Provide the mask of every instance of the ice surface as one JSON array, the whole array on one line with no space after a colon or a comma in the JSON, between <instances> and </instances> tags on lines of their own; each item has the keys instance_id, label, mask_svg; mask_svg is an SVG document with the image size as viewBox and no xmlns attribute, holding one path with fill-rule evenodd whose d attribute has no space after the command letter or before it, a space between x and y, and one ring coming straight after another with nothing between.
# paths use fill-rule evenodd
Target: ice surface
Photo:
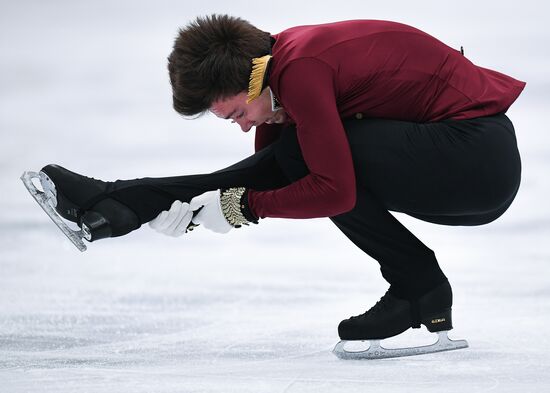
<instances>
[{"instance_id":1,"label":"ice surface","mask_svg":"<svg viewBox=\"0 0 550 393\"><path fill-rule=\"evenodd\" d=\"M550 320L550 181L550 134L548 127L550 53L545 49L550 37L546 6L532 0L516 3L466 1L449 8L436 1L400 2L260 2L106 1L2 2L0 16L0 205L0 392L417 392L547 391L550 387L550 346L546 330ZM338 339L336 329L339 320L364 311L387 290L374 261L361 253L326 220L264 220L260 225L221 236L197 230L180 239L165 238L146 228L123 238L94 243L81 255L52 224L20 184L20 173L54 162L95 177L109 179L205 172L221 168L251 153L253 137L218 119L183 120L171 110L166 60L178 27L197 15L229 11L274 32L293 25L357 18L392 19L418 26L457 48L463 45L470 60L528 81L527 88L508 114L515 124L523 162L523 184L514 204L502 218L488 225L474 228L441 227L398 214L398 218L434 251L453 285L455 297L453 339L467 338L469 349L416 357L365 362L341 361L330 353ZM425 331L414 331L393 340L394 345L431 343L433 338Z\"/></svg>"}]
</instances>

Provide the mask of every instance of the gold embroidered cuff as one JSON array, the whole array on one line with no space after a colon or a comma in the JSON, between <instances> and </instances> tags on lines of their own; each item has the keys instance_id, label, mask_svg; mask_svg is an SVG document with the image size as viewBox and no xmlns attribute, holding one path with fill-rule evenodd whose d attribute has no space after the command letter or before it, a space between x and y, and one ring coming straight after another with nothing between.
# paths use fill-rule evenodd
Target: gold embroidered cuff
<instances>
[{"instance_id":1,"label":"gold embroidered cuff","mask_svg":"<svg viewBox=\"0 0 550 393\"><path fill-rule=\"evenodd\" d=\"M235 188L222 189L220 197L220 201L222 212L224 216L228 223L234 227L239 227L243 225L249 225L249 222L243 213L244 205L241 209L241 200L246 191L246 187L239 187Z\"/></svg>"}]
</instances>

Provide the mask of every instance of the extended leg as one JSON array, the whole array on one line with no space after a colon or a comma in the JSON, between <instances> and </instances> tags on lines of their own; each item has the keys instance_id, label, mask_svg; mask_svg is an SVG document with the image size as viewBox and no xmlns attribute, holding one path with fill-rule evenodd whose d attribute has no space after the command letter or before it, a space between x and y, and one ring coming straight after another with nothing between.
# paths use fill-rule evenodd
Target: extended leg
<instances>
[{"instance_id":1,"label":"extended leg","mask_svg":"<svg viewBox=\"0 0 550 393\"><path fill-rule=\"evenodd\" d=\"M82 238L92 241L108 237L122 236L140 227L141 224L151 220L164 210L168 209L174 200L188 201L195 196L206 191L226 187L243 186L261 190L281 187L289 183L278 167L272 145L246 159L227 168L210 174L160 178L148 178L123 181L107 182L83 176L56 165L47 165L39 173L25 172L21 178L30 193L57 225L81 251L86 250ZM82 231L73 231L65 224L63 219L77 223ZM36 188L32 181L33 178L40 179L43 191Z\"/></svg>"},{"instance_id":2,"label":"extended leg","mask_svg":"<svg viewBox=\"0 0 550 393\"><path fill-rule=\"evenodd\" d=\"M108 195L130 207L139 217L141 223L148 222L157 216L161 211L169 209L174 200L189 201L195 196L204 192L221 188L242 186L258 190L265 190L278 188L288 184L288 180L280 169L275 157L274 146L270 145L253 155L231 166L213 173L161 178L144 178L132 180L117 181L109 185Z\"/></svg>"}]
</instances>

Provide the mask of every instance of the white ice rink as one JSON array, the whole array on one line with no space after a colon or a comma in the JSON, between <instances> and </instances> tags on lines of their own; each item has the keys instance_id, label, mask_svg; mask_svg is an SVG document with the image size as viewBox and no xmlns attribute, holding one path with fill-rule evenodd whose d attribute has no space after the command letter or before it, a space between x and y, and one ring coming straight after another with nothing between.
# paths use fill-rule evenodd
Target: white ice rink
<instances>
[{"instance_id":1,"label":"white ice rink","mask_svg":"<svg viewBox=\"0 0 550 393\"><path fill-rule=\"evenodd\" d=\"M0 1L0 393L39 392L346 392L550 392L550 202L550 104L550 31L547 7L543 1L489 2L396 1L283 2L215 1ZM103 180L209 172L228 165L252 153L253 133L243 134L236 126L209 116L194 121L181 119L172 109L166 62L177 28L197 16L217 12L242 16L267 31L276 32L291 26L347 19L389 19L415 25L456 48L464 46L467 57L479 65L501 71L529 83L508 114L515 126L523 164L522 187L509 212L492 224L478 227L447 227L422 222L403 215L396 216L434 251L451 282L455 294L452 338L467 338L470 349L408 358L373 361L341 361L330 353L338 338L336 328L340 320L364 311L376 302L387 289L374 260L358 251L327 219L305 220L264 219L260 225L221 236L198 229L179 239L163 237L146 227L125 237L93 243L82 255L66 240L27 193L19 179L21 173L53 162ZM405 333L392 344L430 343L432 337L424 329Z\"/></svg>"}]
</instances>

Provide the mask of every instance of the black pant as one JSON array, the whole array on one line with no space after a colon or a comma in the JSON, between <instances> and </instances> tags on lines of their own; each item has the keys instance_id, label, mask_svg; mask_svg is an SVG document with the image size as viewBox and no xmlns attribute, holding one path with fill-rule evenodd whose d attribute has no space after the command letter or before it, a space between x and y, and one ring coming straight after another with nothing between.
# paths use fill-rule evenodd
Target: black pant
<instances>
[{"instance_id":1,"label":"black pant","mask_svg":"<svg viewBox=\"0 0 550 393\"><path fill-rule=\"evenodd\" d=\"M443 225L480 225L489 223L504 213L512 202L519 188L521 173L521 164L513 125L504 114L461 121L450 120L424 124L382 119L343 120L350 144L356 174L357 192L356 205L351 211L330 218L343 233L357 246L380 263L382 275L391 285L390 289L396 296L412 298L419 296L446 280L433 252L400 223L389 211L402 212L422 220ZM308 174L297 140L295 127L288 127L278 141L250 157L225 169L210 174L162 178L149 178L113 182L111 195L134 210L143 223L152 219L177 199L186 201L203 192L223 187L243 186L258 190L279 188Z\"/></svg>"}]
</instances>

